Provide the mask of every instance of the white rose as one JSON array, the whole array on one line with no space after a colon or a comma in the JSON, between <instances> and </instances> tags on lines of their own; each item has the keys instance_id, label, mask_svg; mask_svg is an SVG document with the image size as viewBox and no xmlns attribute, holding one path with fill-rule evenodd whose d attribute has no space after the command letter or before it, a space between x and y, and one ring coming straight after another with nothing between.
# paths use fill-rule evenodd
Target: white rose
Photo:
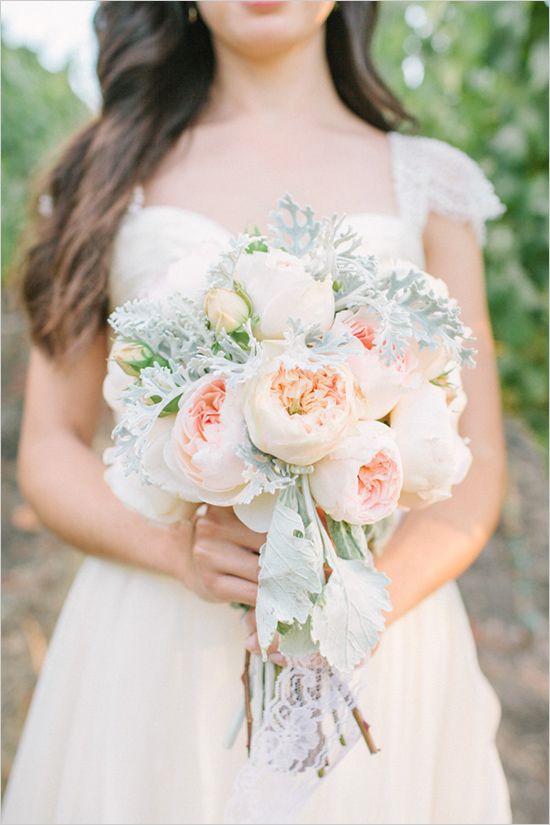
<instances>
[{"instance_id":1,"label":"white rose","mask_svg":"<svg viewBox=\"0 0 550 825\"><path fill-rule=\"evenodd\" d=\"M304 465L312 464L327 455L337 444L347 427L356 419L356 396L353 377L348 367L340 364L336 365L285 366L278 358L266 364L247 388L245 404L245 418L251 440L261 450L291 464Z\"/></svg>"},{"instance_id":2,"label":"white rose","mask_svg":"<svg viewBox=\"0 0 550 825\"><path fill-rule=\"evenodd\" d=\"M217 258L224 251L224 244L218 241L194 241L188 245L188 252L173 262L159 279L154 284L151 291L155 298L170 296L173 292L180 291L185 293L187 297L197 301L201 300L207 285L207 273L209 268Z\"/></svg>"},{"instance_id":3,"label":"white rose","mask_svg":"<svg viewBox=\"0 0 550 825\"><path fill-rule=\"evenodd\" d=\"M251 254L243 254L239 259L234 276L251 300L255 313L259 318L254 334L260 339L280 339L284 337L284 332L289 319L300 319L305 325L318 324L324 332L331 327L334 317L334 296L331 277L327 276L324 281L317 281L309 275L300 259L283 251L277 250L269 252L255 252Z\"/></svg>"},{"instance_id":4,"label":"white rose","mask_svg":"<svg viewBox=\"0 0 550 825\"><path fill-rule=\"evenodd\" d=\"M149 435L148 443L143 456L142 463L143 469L151 483L145 483L137 472L127 473L120 460L115 457L116 448L108 448L104 454L104 459L108 466L105 472L105 479L113 492L126 506L146 518L160 523L169 524L190 517L195 509L195 505L179 497L176 491L176 479L166 465L163 454L165 445L169 438L175 417L164 417L156 421Z\"/></svg>"},{"instance_id":5,"label":"white rose","mask_svg":"<svg viewBox=\"0 0 550 825\"><path fill-rule=\"evenodd\" d=\"M212 288L206 293L204 304L204 310L213 329L217 332L223 330L228 333L234 332L250 317L250 309L244 298L232 290L223 288Z\"/></svg>"},{"instance_id":6,"label":"white rose","mask_svg":"<svg viewBox=\"0 0 550 825\"><path fill-rule=\"evenodd\" d=\"M463 481L473 458L466 442L458 433L458 419L465 402L465 396L461 389L450 405L447 390L427 382L419 388L410 392L401 399L392 412L390 420L402 458L404 478L401 504L408 507L423 506L451 497L451 487Z\"/></svg>"},{"instance_id":7,"label":"white rose","mask_svg":"<svg viewBox=\"0 0 550 825\"><path fill-rule=\"evenodd\" d=\"M403 479L401 459L394 434L389 426L377 421L360 421L352 428L330 454L316 464L310 478L311 489L315 499L322 509L334 519L358 525L372 524L392 514L397 507Z\"/></svg>"}]
</instances>

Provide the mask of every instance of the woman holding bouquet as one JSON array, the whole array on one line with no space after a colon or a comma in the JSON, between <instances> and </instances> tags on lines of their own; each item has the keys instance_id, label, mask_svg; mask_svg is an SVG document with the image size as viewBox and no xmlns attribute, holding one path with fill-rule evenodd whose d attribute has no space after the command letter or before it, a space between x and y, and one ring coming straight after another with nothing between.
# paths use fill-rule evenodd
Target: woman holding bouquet
<instances>
[{"instance_id":1,"label":"woman holding bouquet","mask_svg":"<svg viewBox=\"0 0 550 825\"><path fill-rule=\"evenodd\" d=\"M20 456L20 485L45 525L88 554L64 606L34 698L6 794L5 823L219 823L246 751L242 740L229 752L222 741L239 699L243 644L255 652L254 612L248 613L248 639L229 602L255 606L262 535L243 526L231 509L209 506L204 514L180 503L176 521L167 529L127 510L105 484L103 464L93 451L109 342L106 326L107 311L133 297L182 289L194 297L204 288L206 271L232 234L263 220L284 190L322 214L345 213L367 249L383 258L402 258L444 280L477 338L477 367L464 375L469 404L463 426L473 457L472 469L451 498L425 510L412 508L378 553L376 565L391 578L391 611L360 701L384 750L372 760L357 746L323 780L299 817L307 823L509 823L508 792L493 740L500 715L497 699L479 669L469 625L454 580L478 556L497 522L503 486L504 456L497 375L483 283L481 246L485 220L500 214L501 205L477 165L454 147L425 137L405 137L395 130L408 116L374 70L369 51L376 15L376 4L316 2L102 2L96 16L103 107L99 116L68 145L49 179L50 208L40 218L25 272L24 291L33 337ZM105 394L116 397L116 374L109 373ZM131 486L122 491L140 509ZM285 664L274 648L272 660Z\"/></svg>"}]
</instances>

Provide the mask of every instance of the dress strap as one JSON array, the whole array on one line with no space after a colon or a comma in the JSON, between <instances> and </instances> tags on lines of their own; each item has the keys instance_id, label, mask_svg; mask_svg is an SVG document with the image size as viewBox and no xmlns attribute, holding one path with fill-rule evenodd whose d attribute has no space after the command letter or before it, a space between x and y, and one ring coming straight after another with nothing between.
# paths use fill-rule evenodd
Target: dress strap
<instances>
[{"instance_id":1,"label":"dress strap","mask_svg":"<svg viewBox=\"0 0 550 825\"><path fill-rule=\"evenodd\" d=\"M505 211L505 207L496 194L492 185L478 164L458 148L439 140L418 136L408 136L392 131L390 138L395 192L401 216L419 231L423 231L429 212L433 211L457 220L471 223L481 244L485 242L485 221L499 216Z\"/></svg>"}]
</instances>

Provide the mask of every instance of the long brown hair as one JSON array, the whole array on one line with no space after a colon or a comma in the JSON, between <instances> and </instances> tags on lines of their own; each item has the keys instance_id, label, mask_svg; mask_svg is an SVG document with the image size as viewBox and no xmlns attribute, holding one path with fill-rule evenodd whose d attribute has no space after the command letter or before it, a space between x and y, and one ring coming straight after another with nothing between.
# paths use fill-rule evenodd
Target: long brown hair
<instances>
[{"instance_id":1,"label":"long brown hair","mask_svg":"<svg viewBox=\"0 0 550 825\"><path fill-rule=\"evenodd\" d=\"M206 100L214 74L215 60L210 32L200 16L188 14L193 2L102 2L93 20L100 48L97 69L102 95L101 113L70 141L50 174L46 187L52 203L51 214L38 219L33 242L28 252L23 273L23 297L29 318L33 341L56 360L88 343L105 324L108 307L108 275L113 241L135 185L147 179L186 127L190 125ZM326 52L334 85L343 102L362 119L383 131L394 129L402 120L412 120L378 74L371 59L371 42L378 11L376 2L340 2L326 21Z\"/></svg>"}]
</instances>

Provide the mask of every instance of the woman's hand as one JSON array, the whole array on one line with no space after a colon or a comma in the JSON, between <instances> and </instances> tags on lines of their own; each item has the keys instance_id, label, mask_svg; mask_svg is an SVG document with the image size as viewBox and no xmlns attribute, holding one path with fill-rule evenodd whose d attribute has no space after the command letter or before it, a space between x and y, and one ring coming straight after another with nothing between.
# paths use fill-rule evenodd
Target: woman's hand
<instances>
[{"instance_id":1,"label":"woman's hand","mask_svg":"<svg viewBox=\"0 0 550 825\"><path fill-rule=\"evenodd\" d=\"M208 506L204 515L195 517L190 556L190 571L186 577L186 584L202 598L209 601L242 603L253 607L256 601L259 566L258 553L265 540L265 535L250 530L238 519L231 508Z\"/></svg>"},{"instance_id":2,"label":"woman's hand","mask_svg":"<svg viewBox=\"0 0 550 825\"><path fill-rule=\"evenodd\" d=\"M241 603L251 606L242 619L247 635L244 647L256 654L260 655L254 606L256 602L259 567L259 551L265 540L265 534L256 533L245 526L235 515L231 508L208 506L205 514L195 517L194 532L191 545L191 576L187 576L186 584L202 598L208 601ZM284 665L285 660L278 652L278 635L268 650L270 660L275 664Z\"/></svg>"},{"instance_id":3,"label":"woman's hand","mask_svg":"<svg viewBox=\"0 0 550 825\"><path fill-rule=\"evenodd\" d=\"M257 632L256 617L255 609L248 610L243 618L243 622L247 633L247 637L245 641L245 648L254 654L259 655L261 654ZM286 661L282 654L278 652L279 642L279 635L275 634L274 638L267 651L270 661L279 666L284 666Z\"/></svg>"}]
</instances>

